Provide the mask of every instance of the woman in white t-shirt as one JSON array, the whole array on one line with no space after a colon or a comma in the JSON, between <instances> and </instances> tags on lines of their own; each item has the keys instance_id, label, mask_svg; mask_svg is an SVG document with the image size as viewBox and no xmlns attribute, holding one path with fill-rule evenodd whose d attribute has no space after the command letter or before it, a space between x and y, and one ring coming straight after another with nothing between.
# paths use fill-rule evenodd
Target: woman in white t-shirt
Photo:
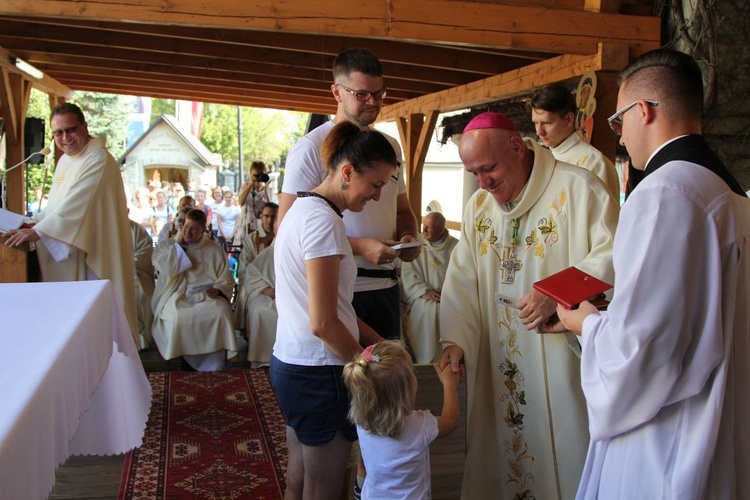
<instances>
[{"instance_id":1,"label":"woman in white t-shirt","mask_svg":"<svg viewBox=\"0 0 750 500\"><path fill-rule=\"evenodd\" d=\"M231 245L234 238L240 213L240 208L233 203L233 195L231 191L223 191L223 204L215 206L214 210L217 220L218 238L219 242L222 246L227 242Z\"/></svg>"},{"instance_id":2,"label":"woman in white t-shirt","mask_svg":"<svg viewBox=\"0 0 750 500\"><path fill-rule=\"evenodd\" d=\"M333 127L322 146L321 155L328 171L326 179L311 192L301 192L287 213L275 240L276 301L278 313L277 336L271 361L272 382L286 420L289 461L287 476L287 497L328 499L340 496L352 441L357 439L355 426L348 420L349 396L342 378L343 366L362 350L361 344L367 345L382 340L378 334L356 317L352 304L356 266L342 219L343 210L361 211L369 200L377 201L397 164L393 148L383 135L373 130L362 131L349 121Z\"/></svg>"}]
</instances>

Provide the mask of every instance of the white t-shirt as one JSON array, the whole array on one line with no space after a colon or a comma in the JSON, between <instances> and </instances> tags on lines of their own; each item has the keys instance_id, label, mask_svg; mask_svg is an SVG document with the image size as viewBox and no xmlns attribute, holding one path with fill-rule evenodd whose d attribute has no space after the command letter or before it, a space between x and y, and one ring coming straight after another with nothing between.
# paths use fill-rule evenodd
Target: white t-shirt
<instances>
[{"instance_id":1,"label":"white t-shirt","mask_svg":"<svg viewBox=\"0 0 750 500\"><path fill-rule=\"evenodd\" d=\"M213 213L221 216L221 228L225 238L231 238L235 225L235 218L238 217L241 211L240 208L234 205L228 206L224 203L223 203L213 208Z\"/></svg>"},{"instance_id":2,"label":"white t-shirt","mask_svg":"<svg viewBox=\"0 0 750 500\"><path fill-rule=\"evenodd\" d=\"M400 434L396 437L386 437L374 435L357 426L360 448L367 472L361 499L429 499L431 495L431 480L429 454L429 444L438 437L438 419L427 410L416 410L409 415Z\"/></svg>"},{"instance_id":3,"label":"white t-shirt","mask_svg":"<svg viewBox=\"0 0 750 500\"><path fill-rule=\"evenodd\" d=\"M396 239L397 223L397 196L407 192L401 166L394 170L391 181L383 187L379 201L368 202L361 212L344 211L344 219L347 237L367 237L383 239ZM309 191L315 188L325 179L326 175L320 153L323 142L335 125L332 120L321 125L297 141L291 150L286 162L282 192L294 195L299 191ZM393 286L395 282L387 278L371 278L357 277L355 285L355 291L379 290ZM389 270L395 268L395 263L380 266L376 266L360 256L355 256L357 266L362 268ZM393 147L398 161L402 160L401 150L396 140L383 133Z\"/></svg>"},{"instance_id":4,"label":"white t-shirt","mask_svg":"<svg viewBox=\"0 0 750 500\"><path fill-rule=\"evenodd\" d=\"M306 261L333 255L341 256L338 283L338 316L355 339L360 340L356 316L351 302L353 298L353 286L356 275L356 266L342 220L323 199L312 197L297 199L287 213L274 242L274 251L276 283L276 303L278 314L277 333L273 353L281 362L307 366L344 365L345 361L341 359L317 337L311 331L309 312Z\"/></svg>"}]
</instances>

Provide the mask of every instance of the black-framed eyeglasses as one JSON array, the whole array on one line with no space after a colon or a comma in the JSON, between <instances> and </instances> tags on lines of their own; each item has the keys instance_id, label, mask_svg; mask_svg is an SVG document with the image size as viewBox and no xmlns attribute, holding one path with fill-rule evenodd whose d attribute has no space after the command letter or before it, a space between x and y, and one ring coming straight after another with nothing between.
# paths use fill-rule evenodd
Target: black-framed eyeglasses
<instances>
[{"instance_id":1,"label":"black-framed eyeglasses","mask_svg":"<svg viewBox=\"0 0 750 500\"><path fill-rule=\"evenodd\" d=\"M637 100L627 105L608 118L607 120L611 129L620 137L622 133L622 128L623 124L621 119L623 114L637 105L640 100ZM659 105L658 101L648 100L643 100L648 104L655 107Z\"/></svg>"},{"instance_id":2,"label":"black-framed eyeglasses","mask_svg":"<svg viewBox=\"0 0 750 500\"><path fill-rule=\"evenodd\" d=\"M364 102L369 101L371 97L379 101L384 100L387 96L387 89L383 88L375 92L361 91L356 91L345 86L341 84L336 83L337 86L343 89L354 96L358 101Z\"/></svg>"},{"instance_id":3,"label":"black-framed eyeglasses","mask_svg":"<svg viewBox=\"0 0 750 500\"><path fill-rule=\"evenodd\" d=\"M52 131L52 135L55 137L61 137L65 134L70 135L78 131L80 124L77 124L77 125L65 128L65 129L56 130Z\"/></svg>"}]
</instances>

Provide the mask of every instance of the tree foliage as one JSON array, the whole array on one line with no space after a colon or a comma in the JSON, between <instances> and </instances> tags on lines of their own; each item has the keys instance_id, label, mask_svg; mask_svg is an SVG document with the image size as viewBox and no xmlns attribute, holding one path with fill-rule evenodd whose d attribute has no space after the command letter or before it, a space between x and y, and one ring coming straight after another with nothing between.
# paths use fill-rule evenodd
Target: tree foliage
<instances>
[{"instance_id":1,"label":"tree foliage","mask_svg":"<svg viewBox=\"0 0 750 500\"><path fill-rule=\"evenodd\" d=\"M309 116L305 113L257 108L241 107L242 127L242 164L246 175L252 162L259 160L269 165L281 165L292 145L302 136ZM222 154L224 161L237 165L239 160L238 125L238 107L206 103L205 107L201 140L210 150Z\"/></svg>"},{"instance_id":2,"label":"tree foliage","mask_svg":"<svg viewBox=\"0 0 750 500\"><path fill-rule=\"evenodd\" d=\"M308 114L293 112L255 108L241 107L242 123L243 167L247 176L251 162L259 160L269 165L282 166L291 147L303 134L308 118ZM90 133L94 135L106 135L108 150L117 158L125 152L128 122L135 98L128 96L75 91L71 102L81 107L87 120ZM226 163L238 164L239 157L238 134L238 106L205 103L201 140L212 152L221 154ZM48 96L33 88L26 116L45 119L45 144L52 145L49 117L51 111ZM174 115L176 108L175 99L152 99L151 125L163 114ZM31 198L34 187L43 185L45 171L44 165L28 165L27 174L29 192L26 198ZM45 194L49 191L52 173L50 170L45 184ZM53 156L48 156L46 161L51 164Z\"/></svg>"}]
</instances>

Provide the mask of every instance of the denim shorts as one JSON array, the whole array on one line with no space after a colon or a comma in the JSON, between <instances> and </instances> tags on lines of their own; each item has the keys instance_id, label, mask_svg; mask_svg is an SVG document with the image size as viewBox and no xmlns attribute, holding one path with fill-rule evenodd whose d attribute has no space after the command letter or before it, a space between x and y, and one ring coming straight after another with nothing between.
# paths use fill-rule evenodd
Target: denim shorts
<instances>
[{"instance_id":1,"label":"denim shorts","mask_svg":"<svg viewBox=\"0 0 750 500\"><path fill-rule=\"evenodd\" d=\"M309 446L317 446L329 443L340 430L346 439L353 442L357 439L356 427L348 418L350 395L343 381L343 366L305 366L284 363L272 355L270 363L271 380L287 425L293 429L300 443Z\"/></svg>"}]
</instances>

